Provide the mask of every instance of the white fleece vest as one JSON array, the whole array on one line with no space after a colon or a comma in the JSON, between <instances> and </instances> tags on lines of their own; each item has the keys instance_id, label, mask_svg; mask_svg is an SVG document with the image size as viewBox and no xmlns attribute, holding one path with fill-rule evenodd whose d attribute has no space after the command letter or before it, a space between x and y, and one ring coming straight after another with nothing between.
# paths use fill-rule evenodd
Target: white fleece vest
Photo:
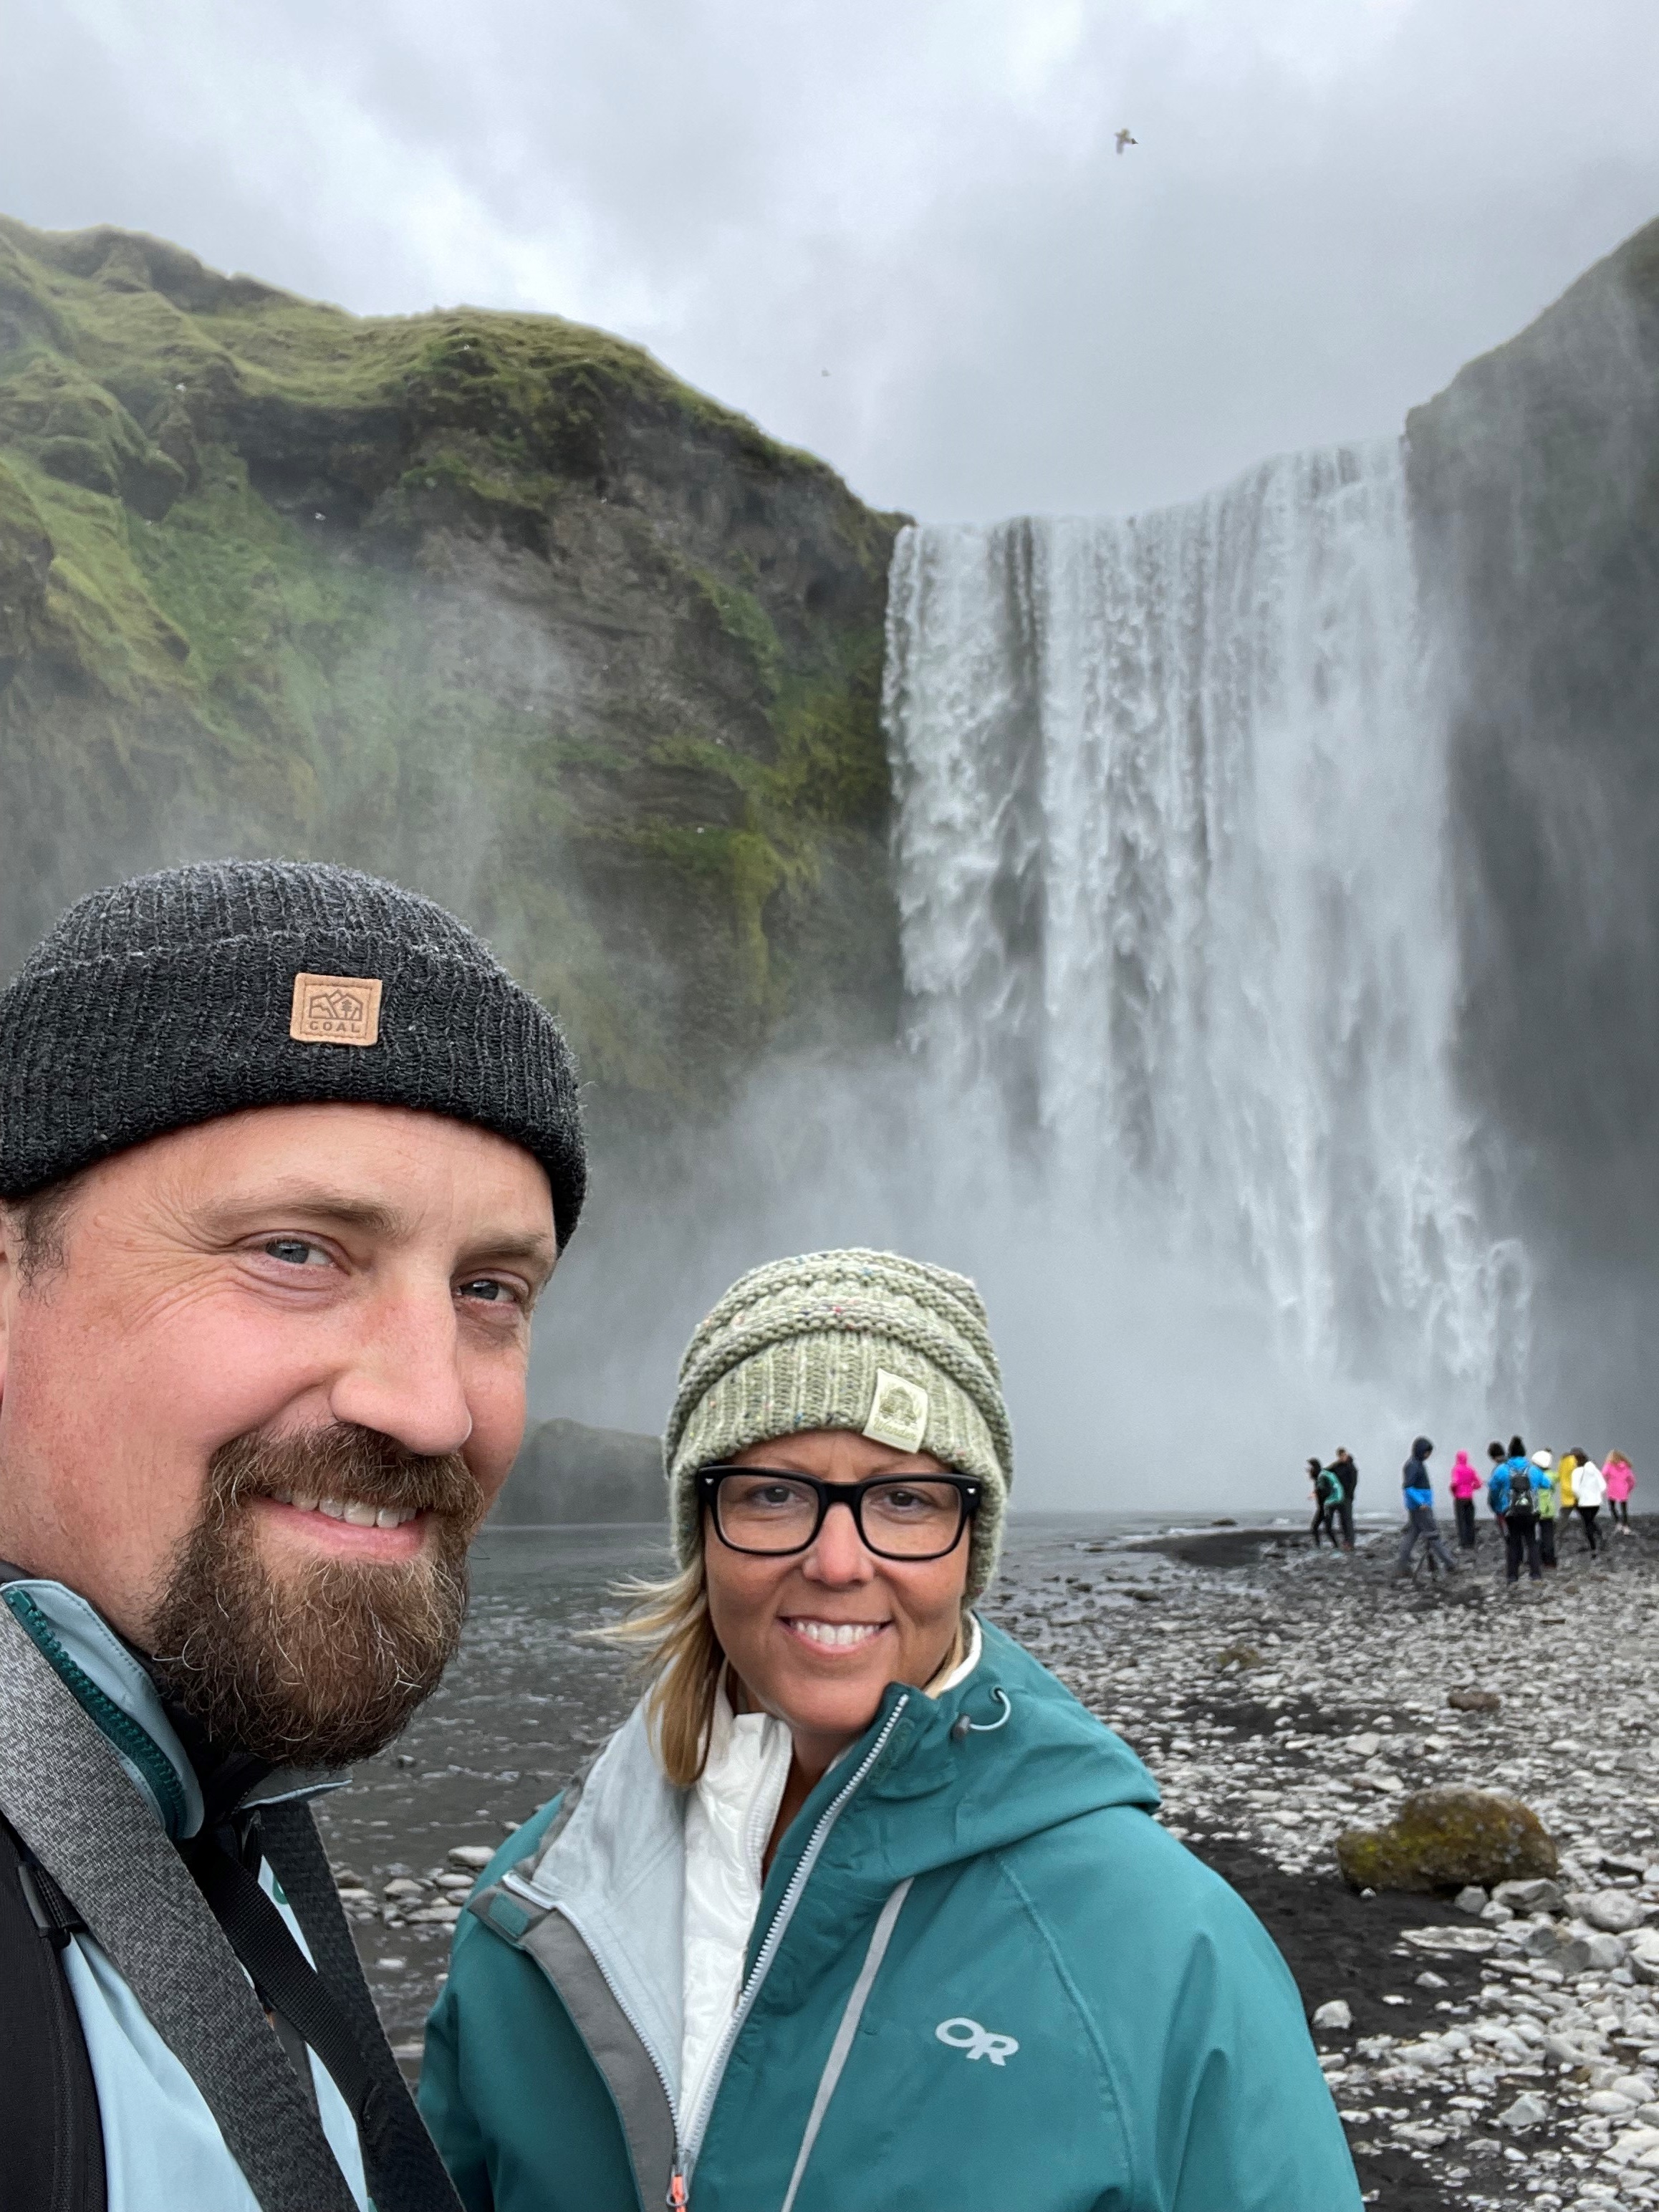
<instances>
[{"instance_id":1,"label":"white fleece vest","mask_svg":"<svg viewBox=\"0 0 1659 2212\"><path fill-rule=\"evenodd\" d=\"M789 1772L793 1746L787 1723L767 1713L733 1714L723 1675L716 1694L705 1769L686 1801L684 1911L683 2031L679 2108L682 2130L692 2126L742 1990L744 1956L763 1890L763 1861ZM966 1651L961 1661L926 1686L925 1694L937 1697L965 1680L980 1661L982 1638L978 1621L970 1615Z\"/></svg>"}]
</instances>

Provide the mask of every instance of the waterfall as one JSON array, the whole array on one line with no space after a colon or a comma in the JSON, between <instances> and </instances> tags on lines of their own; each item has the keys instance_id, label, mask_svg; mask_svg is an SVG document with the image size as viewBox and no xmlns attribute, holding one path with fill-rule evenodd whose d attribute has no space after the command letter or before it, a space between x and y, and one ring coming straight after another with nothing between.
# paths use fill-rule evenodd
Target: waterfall
<instances>
[{"instance_id":1,"label":"waterfall","mask_svg":"<svg viewBox=\"0 0 1659 2212\"><path fill-rule=\"evenodd\" d=\"M896 866L910 1040L936 1097L988 1130L1067 1219L1097 1219L1117 1241L1233 1275L1268 1301L1279 1340L1311 1364L1492 1391L1524 1354L1525 1260L1482 1232L1471 1127L1452 1078L1457 967L1447 869L1445 741L1424 676L1401 451L1395 441L1282 457L1196 502L1138 517L908 528L892 568L884 710L896 797Z\"/></svg>"}]
</instances>

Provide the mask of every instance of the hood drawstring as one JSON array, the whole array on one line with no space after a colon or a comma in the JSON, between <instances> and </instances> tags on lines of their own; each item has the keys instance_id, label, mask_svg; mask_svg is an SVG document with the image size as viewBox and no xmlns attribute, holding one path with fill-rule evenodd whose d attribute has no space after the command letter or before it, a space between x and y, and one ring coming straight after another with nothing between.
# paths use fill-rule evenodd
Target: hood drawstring
<instances>
[{"instance_id":1,"label":"hood drawstring","mask_svg":"<svg viewBox=\"0 0 1659 2212\"><path fill-rule=\"evenodd\" d=\"M1000 1703L1002 1709L1000 1717L988 1723L975 1723L964 1711L952 1724L950 1732L952 1740L960 1742L970 1734L995 1732L1005 1726L1012 1717L1012 1702L1001 1687L993 1686L991 1695Z\"/></svg>"}]
</instances>

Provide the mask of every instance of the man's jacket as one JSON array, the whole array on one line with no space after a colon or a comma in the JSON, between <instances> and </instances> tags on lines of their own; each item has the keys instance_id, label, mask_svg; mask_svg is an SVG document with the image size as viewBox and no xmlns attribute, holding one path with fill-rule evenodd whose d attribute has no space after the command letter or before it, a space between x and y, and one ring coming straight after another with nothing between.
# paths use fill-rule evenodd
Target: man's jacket
<instances>
[{"instance_id":1,"label":"man's jacket","mask_svg":"<svg viewBox=\"0 0 1659 2212\"><path fill-rule=\"evenodd\" d=\"M106 2212L258 2212L258 2200L225 2142L199 2088L146 2014L103 1948L83 1926L64 1943L62 1959L90 2068L103 2140ZM196 1772L143 1664L88 1603L60 1583L15 1576L0 1579L0 1596L81 1706L112 1745L129 1778L161 1830L175 1842L190 1839L204 1818L203 1792ZM349 2112L330 2075L313 2056L310 2069L318 2116L351 2194L361 2206L368 2202L357 2134ZM287 1801L302 1787L292 1778L270 1774L254 1792L265 1803ZM297 1940L305 1942L293 1913L265 1868L260 1878ZM10 2126L36 2120L36 2114L18 2114ZM0 2005L12 2002L0 1985Z\"/></svg>"},{"instance_id":2,"label":"man's jacket","mask_svg":"<svg viewBox=\"0 0 1659 2212\"><path fill-rule=\"evenodd\" d=\"M1139 1759L1018 1645L988 1626L979 1666L938 1700L895 1684L866 1733L825 1775L779 1845L750 1937L744 1991L699 2112L679 2106L684 1795L663 1779L639 1712L612 1739L584 1780L517 1832L486 1871L456 1934L450 1977L428 2025L421 2106L470 2212L650 2212L682 2198L700 2212L928 2212L955 2205L1029 2212L1357 2212L1360 2193L1293 1983L1269 1939L1240 1899L1152 1820L1157 1789Z\"/></svg>"}]
</instances>

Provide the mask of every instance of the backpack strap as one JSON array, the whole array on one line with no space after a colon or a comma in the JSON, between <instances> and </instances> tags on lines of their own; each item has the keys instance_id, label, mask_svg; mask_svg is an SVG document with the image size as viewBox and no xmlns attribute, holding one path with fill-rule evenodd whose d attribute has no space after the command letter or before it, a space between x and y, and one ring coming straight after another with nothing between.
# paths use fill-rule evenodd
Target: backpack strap
<instances>
[{"instance_id":1,"label":"backpack strap","mask_svg":"<svg viewBox=\"0 0 1659 2212\"><path fill-rule=\"evenodd\" d=\"M145 2014L192 2078L264 2212L356 2212L356 2203L312 2106L231 1946L179 1857L101 1735L8 1607L0 1604L0 1813L73 1901Z\"/></svg>"},{"instance_id":2,"label":"backpack strap","mask_svg":"<svg viewBox=\"0 0 1659 2212\"><path fill-rule=\"evenodd\" d=\"M81 1923L45 1870L32 1865L26 1849L6 1822L0 1819L0 2074L6 2113L3 2158L0 2158L0 2212L106 2212L106 2194L103 2136L97 2094L74 1996L62 1964L62 1951Z\"/></svg>"}]
</instances>

